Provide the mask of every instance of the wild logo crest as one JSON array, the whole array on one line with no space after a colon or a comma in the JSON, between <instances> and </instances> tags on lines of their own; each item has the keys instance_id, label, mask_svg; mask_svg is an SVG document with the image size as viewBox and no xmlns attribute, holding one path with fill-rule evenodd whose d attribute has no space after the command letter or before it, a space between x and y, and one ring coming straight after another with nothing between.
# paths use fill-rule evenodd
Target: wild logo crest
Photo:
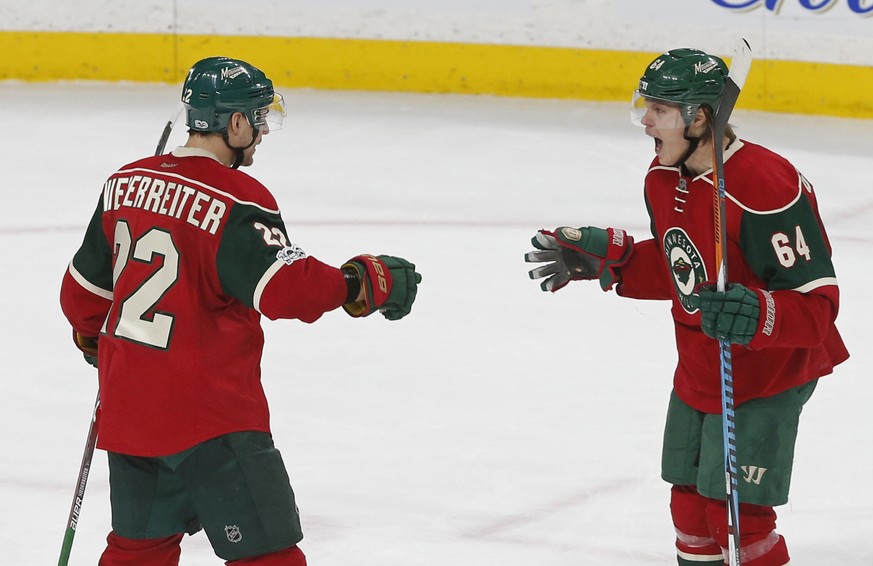
<instances>
[{"instance_id":1,"label":"wild logo crest","mask_svg":"<svg viewBox=\"0 0 873 566\"><path fill-rule=\"evenodd\" d=\"M667 262L672 275L678 298L684 309L690 314L696 312L695 308L690 305L689 300L697 286L707 280L705 264L698 250L685 231L680 228L671 228L664 233L664 250Z\"/></svg>"}]
</instances>

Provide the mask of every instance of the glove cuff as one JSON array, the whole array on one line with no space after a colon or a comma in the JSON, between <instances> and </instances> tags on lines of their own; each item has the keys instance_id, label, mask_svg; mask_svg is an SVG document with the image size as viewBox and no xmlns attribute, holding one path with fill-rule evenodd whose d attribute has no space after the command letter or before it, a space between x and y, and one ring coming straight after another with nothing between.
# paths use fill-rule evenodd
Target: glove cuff
<instances>
[{"instance_id":1,"label":"glove cuff","mask_svg":"<svg viewBox=\"0 0 873 566\"><path fill-rule=\"evenodd\" d=\"M352 317L365 317L376 311L387 299L391 291L392 283L390 271L382 260L372 255L364 254L355 257L342 265L341 269L357 276L363 289L363 297L360 301L349 302L343 305L344 310Z\"/></svg>"},{"instance_id":2,"label":"glove cuff","mask_svg":"<svg viewBox=\"0 0 873 566\"><path fill-rule=\"evenodd\" d=\"M98 337L91 337L83 335L74 329L73 328L72 334L73 340L75 345L82 353L86 362L96 368L98 367Z\"/></svg>"},{"instance_id":3,"label":"glove cuff","mask_svg":"<svg viewBox=\"0 0 873 566\"><path fill-rule=\"evenodd\" d=\"M96 357L98 350L98 338L85 336L73 329L73 340L77 348L84 354L88 356Z\"/></svg>"},{"instance_id":4,"label":"glove cuff","mask_svg":"<svg viewBox=\"0 0 873 566\"><path fill-rule=\"evenodd\" d=\"M758 296L760 312L757 328L754 336L747 346L750 350L757 350L765 348L771 345L776 338L777 332L777 308L776 301L772 293L763 289L753 289Z\"/></svg>"},{"instance_id":5,"label":"glove cuff","mask_svg":"<svg viewBox=\"0 0 873 566\"><path fill-rule=\"evenodd\" d=\"M628 262L633 252L634 239L622 229L609 228L606 230L607 236L606 257L604 259L604 268L601 272L599 279L600 284L603 291L608 291L612 289L614 285L621 280L620 268Z\"/></svg>"},{"instance_id":6,"label":"glove cuff","mask_svg":"<svg viewBox=\"0 0 873 566\"><path fill-rule=\"evenodd\" d=\"M347 304L355 302L360 293L361 287L361 278L356 269L342 269L344 280L346 284L347 292L346 298L343 304Z\"/></svg>"}]
</instances>

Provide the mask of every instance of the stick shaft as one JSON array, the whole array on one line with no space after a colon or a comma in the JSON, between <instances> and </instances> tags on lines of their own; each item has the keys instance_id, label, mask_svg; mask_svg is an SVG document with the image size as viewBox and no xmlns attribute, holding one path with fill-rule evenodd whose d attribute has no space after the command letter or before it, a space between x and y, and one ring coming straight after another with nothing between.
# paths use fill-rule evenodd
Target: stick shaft
<instances>
[{"instance_id":1,"label":"stick shaft","mask_svg":"<svg viewBox=\"0 0 873 566\"><path fill-rule=\"evenodd\" d=\"M170 135L183 110L183 108L180 104L174 112L171 118L166 124L162 132L155 150L155 155L161 155L164 151Z\"/></svg>"},{"instance_id":2,"label":"stick shaft","mask_svg":"<svg viewBox=\"0 0 873 566\"><path fill-rule=\"evenodd\" d=\"M68 518L67 525L59 559L58 566L67 566L69 559L73 541L78 523L79 517L96 444L100 409L100 398L98 393L93 412L77 481Z\"/></svg>"},{"instance_id":3,"label":"stick shaft","mask_svg":"<svg viewBox=\"0 0 873 566\"><path fill-rule=\"evenodd\" d=\"M713 203L716 275L717 291L726 291L728 276L727 254L726 195L724 172L724 139L729 119L751 66L751 51L747 42L743 39L739 45L732 63L720 104L715 116L712 144L713 148ZM739 495L736 438L736 426L731 343L722 339L719 343L719 354L722 408L723 450L724 454L728 536L728 554L730 566L741 566L741 556L739 514Z\"/></svg>"}]
</instances>

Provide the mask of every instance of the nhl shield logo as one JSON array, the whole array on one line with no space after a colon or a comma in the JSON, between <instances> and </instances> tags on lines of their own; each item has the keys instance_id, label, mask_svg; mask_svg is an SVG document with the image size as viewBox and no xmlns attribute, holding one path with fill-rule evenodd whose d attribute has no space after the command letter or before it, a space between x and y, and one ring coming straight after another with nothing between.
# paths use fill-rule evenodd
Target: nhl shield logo
<instances>
[{"instance_id":1,"label":"nhl shield logo","mask_svg":"<svg viewBox=\"0 0 873 566\"><path fill-rule=\"evenodd\" d=\"M694 289L701 283L707 280L706 269L702 258L696 247L685 231L680 228L671 228L664 233L664 250L668 266L672 275L678 298L685 311L691 314L698 310L690 305L689 299L694 293Z\"/></svg>"},{"instance_id":2,"label":"nhl shield logo","mask_svg":"<svg viewBox=\"0 0 873 566\"><path fill-rule=\"evenodd\" d=\"M225 532L228 540L232 543L237 543L241 541L242 537L239 527L235 525L225 526Z\"/></svg>"}]
</instances>

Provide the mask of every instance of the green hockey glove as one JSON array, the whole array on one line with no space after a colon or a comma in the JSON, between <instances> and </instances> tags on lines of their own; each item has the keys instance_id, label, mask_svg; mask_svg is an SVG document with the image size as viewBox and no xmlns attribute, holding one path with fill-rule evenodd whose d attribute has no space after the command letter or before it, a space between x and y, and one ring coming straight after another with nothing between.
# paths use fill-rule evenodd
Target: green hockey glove
<instances>
[{"instance_id":1,"label":"green hockey glove","mask_svg":"<svg viewBox=\"0 0 873 566\"><path fill-rule=\"evenodd\" d=\"M717 291L714 284L704 284L697 289L697 293L690 297L690 305L701 310L701 328L706 335L712 338L736 344L745 345L749 344L757 331L760 314L760 302L756 292L740 284L729 283L725 292Z\"/></svg>"},{"instance_id":2,"label":"green hockey glove","mask_svg":"<svg viewBox=\"0 0 873 566\"><path fill-rule=\"evenodd\" d=\"M85 361L97 369L98 337L85 337L74 329L73 330L73 339L76 346L83 354Z\"/></svg>"},{"instance_id":3,"label":"green hockey glove","mask_svg":"<svg viewBox=\"0 0 873 566\"><path fill-rule=\"evenodd\" d=\"M421 275L416 272L413 264L402 258L384 255L376 256L364 254L352 258L342 266L343 270L356 276L361 283L361 300L344 304L343 308L353 317L366 317L378 309L387 320L398 320L409 314L417 293L417 286L421 280Z\"/></svg>"},{"instance_id":4,"label":"green hockey glove","mask_svg":"<svg viewBox=\"0 0 873 566\"><path fill-rule=\"evenodd\" d=\"M530 279L546 278L541 284L541 290L554 292L564 287L572 280L599 280L602 290L607 291L620 279L618 268L625 264L632 254L633 240L624 230L611 228L584 227L580 228L560 227L553 232L546 230L540 230L531 241L536 250L525 254L525 262L550 262L546 265L534 269L529 272Z\"/></svg>"}]
</instances>

